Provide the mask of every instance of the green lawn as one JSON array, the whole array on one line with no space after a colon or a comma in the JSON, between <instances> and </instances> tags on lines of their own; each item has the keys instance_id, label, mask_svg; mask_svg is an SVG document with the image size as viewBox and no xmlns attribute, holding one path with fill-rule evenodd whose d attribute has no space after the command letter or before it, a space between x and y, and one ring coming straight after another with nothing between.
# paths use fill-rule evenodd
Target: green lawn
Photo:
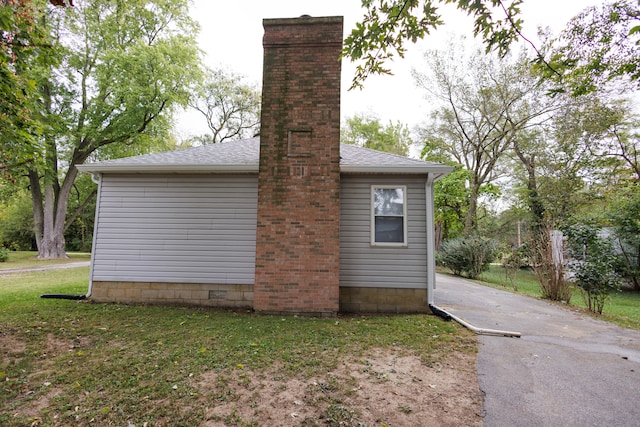
<instances>
[{"instance_id":1,"label":"green lawn","mask_svg":"<svg viewBox=\"0 0 640 427\"><path fill-rule=\"evenodd\" d=\"M612 295L605 305L604 310L602 315L598 317L624 327L640 330L640 292L635 291L624 291ZM529 270L519 270L513 284L505 274L504 268L499 265L491 265L488 271L483 273L480 278L480 283L500 289L508 290L535 297L540 298L541 296L539 285L533 273ZM570 304L586 310L586 306L578 289L575 289Z\"/></svg>"},{"instance_id":2,"label":"green lawn","mask_svg":"<svg viewBox=\"0 0 640 427\"><path fill-rule=\"evenodd\" d=\"M88 267L23 274L0 275L0 426L57 425L156 425L197 426L206 418L204 407L235 399L237 387L250 388L251 382L263 377L284 384L291 380L305 381L312 377L328 379L307 391L306 400L317 407L319 417L305 425L358 425L354 423L328 423L329 412L339 410L346 414L356 413L357 409L344 408L344 398L354 391L349 380L331 373L345 359L363 360L380 349L419 356L427 366L434 366L456 353L472 354L477 350L475 337L454 322L443 322L437 317L424 315L358 316L327 319L255 315L251 312L179 307L133 306L38 298L41 293L85 293L87 289ZM245 426L261 425L259 420L243 420L233 414L220 418L219 424ZM210 378L215 377L202 387L203 378Z\"/></svg>"}]
</instances>

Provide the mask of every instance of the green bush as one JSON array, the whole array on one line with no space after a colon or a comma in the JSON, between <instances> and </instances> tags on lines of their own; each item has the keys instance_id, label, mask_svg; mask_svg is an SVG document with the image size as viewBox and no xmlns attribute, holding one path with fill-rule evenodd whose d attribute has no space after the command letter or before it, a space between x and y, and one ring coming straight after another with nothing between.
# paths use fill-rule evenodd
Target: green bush
<instances>
[{"instance_id":1,"label":"green bush","mask_svg":"<svg viewBox=\"0 0 640 427\"><path fill-rule=\"evenodd\" d=\"M616 271L620 261L613 247L610 239L601 237L598 228L583 224L577 224L565 228L563 232L568 237L570 253L573 259L569 263L569 267L576 285L581 291L586 305L590 311L601 314L610 293L620 290L620 277Z\"/></svg>"},{"instance_id":2,"label":"green bush","mask_svg":"<svg viewBox=\"0 0 640 427\"><path fill-rule=\"evenodd\" d=\"M494 240L477 236L463 236L444 242L438 255L438 260L440 264L452 270L455 275L461 276L463 274L472 279L478 278L481 273L486 270L488 266L494 259L497 253L497 245Z\"/></svg>"},{"instance_id":3,"label":"green bush","mask_svg":"<svg viewBox=\"0 0 640 427\"><path fill-rule=\"evenodd\" d=\"M36 250L33 222L32 206L30 196L25 190L18 190L7 200L0 204L0 245L15 250Z\"/></svg>"},{"instance_id":4,"label":"green bush","mask_svg":"<svg viewBox=\"0 0 640 427\"><path fill-rule=\"evenodd\" d=\"M620 262L617 270L618 274L630 282L635 290L640 290L640 187L636 185L630 187L625 191L621 192L620 198L613 203L609 210L610 214L610 219L613 226L615 236L617 240Z\"/></svg>"},{"instance_id":5,"label":"green bush","mask_svg":"<svg viewBox=\"0 0 640 427\"><path fill-rule=\"evenodd\" d=\"M8 260L9 256L9 251L7 248L1 247L0 248L0 262L5 262Z\"/></svg>"}]
</instances>

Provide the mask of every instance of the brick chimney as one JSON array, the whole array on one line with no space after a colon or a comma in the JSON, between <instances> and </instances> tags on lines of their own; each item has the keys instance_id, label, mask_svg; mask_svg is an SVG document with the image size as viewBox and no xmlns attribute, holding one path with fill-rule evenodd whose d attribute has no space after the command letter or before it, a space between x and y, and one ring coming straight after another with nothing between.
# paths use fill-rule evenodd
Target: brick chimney
<instances>
[{"instance_id":1,"label":"brick chimney","mask_svg":"<svg viewBox=\"0 0 640 427\"><path fill-rule=\"evenodd\" d=\"M264 19L264 59L256 248L254 294L254 309L259 312L307 314L328 316L335 315L339 308L340 108L340 57L343 34L343 17L325 17L315 18L304 16L292 19Z\"/></svg>"}]
</instances>

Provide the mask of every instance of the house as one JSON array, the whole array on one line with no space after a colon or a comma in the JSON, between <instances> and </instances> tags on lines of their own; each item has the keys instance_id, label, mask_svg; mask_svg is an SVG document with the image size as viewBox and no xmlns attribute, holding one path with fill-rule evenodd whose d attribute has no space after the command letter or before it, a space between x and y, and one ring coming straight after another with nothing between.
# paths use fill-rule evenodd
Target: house
<instances>
[{"instance_id":1,"label":"house","mask_svg":"<svg viewBox=\"0 0 640 427\"><path fill-rule=\"evenodd\" d=\"M261 136L257 138L83 165L78 169L92 174L99 184L89 290L92 299L104 302L189 304L224 307L248 307L264 313L289 313L331 316L339 312L428 312L434 283L433 183L452 170L448 167L340 143L340 56L343 31L341 17L304 18L264 20L264 65Z\"/></svg>"}]
</instances>

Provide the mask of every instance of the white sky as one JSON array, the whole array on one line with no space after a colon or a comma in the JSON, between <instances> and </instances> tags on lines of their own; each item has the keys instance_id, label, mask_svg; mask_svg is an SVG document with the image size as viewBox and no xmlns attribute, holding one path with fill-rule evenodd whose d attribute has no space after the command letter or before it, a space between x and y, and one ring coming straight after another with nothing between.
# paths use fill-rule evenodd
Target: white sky
<instances>
[{"instance_id":1,"label":"white sky","mask_svg":"<svg viewBox=\"0 0 640 427\"><path fill-rule=\"evenodd\" d=\"M262 23L263 18L282 18L297 17L305 14L313 16L343 16L345 35L349 34L357 21L361 20L363 13L360 0L241 0L231 1L193 0L190 13L200 24L199 46L205 53L205 63L211 67L223 67L245 76L250 82L261 83L263 54L262 45L263 28ZM472 35L472 22L462 13L450 7L443 6L445 25L416 45L409 45L406 57L389 64L395 75L370 77L365 83L365 89L348 91L356 67L346 59L342 65L342 97L341 114L343 118L359 113L373 113L379 116L383 122L399 121L412 127L424 121L427 116L428 108L421 92L415 87L411 73L412 68L420 68L423 63L423 54L426 49L440 47L451 34L465 34L470 40ZM595 0L526 0L522 6L522 16L525 22L524 35L535 43L538 26L550 27L555 35L564 27L567 21L588 6L603 3ZM187 112L179 116L176 124L179 138L205 133L207 129L204 119L195 112Z\"/></svg>"}]
</instances>

